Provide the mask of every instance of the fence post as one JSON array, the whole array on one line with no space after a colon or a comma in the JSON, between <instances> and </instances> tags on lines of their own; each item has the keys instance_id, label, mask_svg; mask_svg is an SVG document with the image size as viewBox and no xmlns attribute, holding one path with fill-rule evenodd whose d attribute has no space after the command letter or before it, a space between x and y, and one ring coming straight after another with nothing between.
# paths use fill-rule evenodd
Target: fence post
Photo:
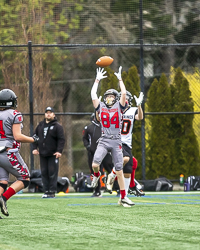
<instances>
[{"instance_id":1,"label":"fence post","mask_svg":"<svg viewBox=\"0 0 200 250\"><path fill-rule=\"evenodd\" d=\"M143 2L144 1L140 0L139 6L140 12L140 80L141 90L145 95L144 90L144 66L143 49ZM141 130L142 148L142 179L145 180L146 171L145 166L145 119L144 100L142 104L143 114L144 112L144 117L141 123Z\"/></svg>"},{"instance_id":2,"label":"fence post","mask_svg":"<svg viewBox=\"0 0 200 250\"><path fill-rule=\"evenodd\" d=\"M32 41L28 41L28 49L29 65L29 102L30 118L30 136L34 135L33 134L33 79L32 62ZM30 157L31 163L30 161L31 169L32 171L34 168L34 157L32 153L33 147L32 143L31 145L30 143Z\"/></svg>"}]
</instances>

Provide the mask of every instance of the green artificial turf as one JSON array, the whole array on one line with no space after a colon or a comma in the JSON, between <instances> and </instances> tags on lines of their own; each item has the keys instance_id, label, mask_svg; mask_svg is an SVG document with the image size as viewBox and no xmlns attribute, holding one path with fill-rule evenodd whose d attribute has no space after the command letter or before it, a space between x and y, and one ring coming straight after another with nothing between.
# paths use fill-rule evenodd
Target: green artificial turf
<instances>
[{"instance_id":1,"label":"green artificial turf","mask_svg":"<svg viewBox=\"0 0 200 250\"><path fill-rule=\"evenodd\" d=\"M200 227L199 223L200 199L200 192L177 193L169 192L167 193L148 193L143 197L137 197L133 196L129 197L137 204L130 208L125 208L117 205L118 198L114 195L104 194L103 198L91 198L89 194L85 194L58 196L54 199L41 199L41 195L16 195L12 198L7 203L10 216L0 220L0 250L47 250L86 249L97 250L104 249L108 250L129 249L196 249L200 249Z\"/></svg>"}]
</instances>

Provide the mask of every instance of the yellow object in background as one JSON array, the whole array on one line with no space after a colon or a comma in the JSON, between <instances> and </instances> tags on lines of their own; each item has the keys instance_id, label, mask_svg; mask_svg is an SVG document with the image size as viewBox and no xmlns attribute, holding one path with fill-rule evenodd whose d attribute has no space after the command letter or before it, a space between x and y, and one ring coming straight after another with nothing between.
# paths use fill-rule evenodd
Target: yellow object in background
<instances>
[{"instance_id":1,"label":"yellow object in background","mask_svg":"<svg viewBox=\"0 0 200 250\"><path fill-rule=\"evenodd\" d=\"M56 195L61 196L65 196L67 194L63 192L60 192Z\"/></svg>"}]
</instances>

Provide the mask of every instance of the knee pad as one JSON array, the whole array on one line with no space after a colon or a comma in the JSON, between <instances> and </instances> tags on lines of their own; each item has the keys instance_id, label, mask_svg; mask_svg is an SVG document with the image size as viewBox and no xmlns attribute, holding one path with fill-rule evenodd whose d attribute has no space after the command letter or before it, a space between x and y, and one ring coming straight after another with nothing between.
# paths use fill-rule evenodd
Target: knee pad
<instances>
[{"instance_id":1,"label":"knee pad","mask_svg":"<svg viewBox=\"0 0 200 250\"><path fill-rule=\"evenodd\" d=\"M23 182L24 186L24 188L28 187L30 182L30 180L20 180Z\"/></svg>"},{"instance_id":2,"label":"knee pad","mask_svg":"<svg viewBox=\"0 0 200 250\"><path fill-rule=\"evenodd\" d=\"M0 187L1 187L4 189L4 193L5 192L7 188L7 184L1 183L0 182Z\"/></svg>"},{"instance_id":3,"label":"knee pad","mask_svg":"<svg viewBox=\"0 0 200 250\"><path fill-rule=\"evenodd\" d=\"M135 170L136 170L138 162L136 158L134 156L133 158L133 164L132 169Z\"/></svg>"},{"instance_id":4,"label":"knee pad","mask_svg":"<svg viewBox=\"0 0 200 250\"><path fill-rule=\"evenodd\" d=\"M115 166L115 170L118 171L123 170L123 166L120 164L116 164Z\"/></svg>"}]
</instances>

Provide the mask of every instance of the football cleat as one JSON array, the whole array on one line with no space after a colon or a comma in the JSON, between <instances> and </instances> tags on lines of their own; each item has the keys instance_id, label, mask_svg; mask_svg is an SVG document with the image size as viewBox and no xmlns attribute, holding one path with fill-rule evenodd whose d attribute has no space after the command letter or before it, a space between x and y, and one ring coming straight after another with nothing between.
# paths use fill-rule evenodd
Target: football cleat
<instances>
[{"instance_id":1,"label":"football cleat","mask_svg":"<svg viewBox=\"0 0 200 250\"><path fill-rule=\"evenodd\" d=\"M112 193L112 190L114 182L116 177L111 174L109 174L107 180L106 187L108 192L111 193Z\"/></svg>"},{"instance_id":2,"label":"football cleat","mask_svg":"<svg viewBox=\"0 0 200 250\"><path fill-rule=\"evenodd\" d=\"M7 211L6 200L5 202L2 196L0 198L0 203L1 211L5 216L9 216L8 209Z\"/></svg>"},{"instance_id":3,"label":"football cleat","mask_svg":"<svg viewBox=\"0 0 200 250\"><path fill-rule=\"evenodd\" d=\"M142 189L138 189L135 185L134 187L129 187L128 192L129 194L134 195L138 197L144 196L145 194Z\"/></svg>"},{"instance_id":4,"label":"football cleat","mask_svg":"<svg viewBox=\"0 0 200 250\"><path fill-rule=\"evenodd\" d=\"M42 198L55 198L55 193L44 193L42 196Z\"/></svg>"},{"instance_id":5,"label":"football cleat","mask_svg":"<svg viewBox=\"0 0 200 250\"><path fill-rule=\"evenodd\" d=\"M121 201L121 197L118 201L118 205L125 207L131 207L131 206L125 203L122 203Z\"/></svg>"},{"instance_id":6,"label":"football cleat","mask_svg":"<svg viewBox=\"0 0 200 250\"><path fill-rule=\"evenodd\" d=\"M120 198L118 202L118 205L120 205L124 207L130 207L136 204L130 200L126 195L123 199Z\"/></svg>"},{"instance_id":7,"label":"football cleat","mask_svg":"<svg viewBox=\"0 0 200 250\"><path fill-rule=\"evenodd\" d=\"M55 194L49 194L47 198L55 198Z\"/></svg>"},{"instance_id":8,"label":"football cleat","mask_svg":"<svg viewBox=\"0 0 200 250\"><path fill-rule=\"evenodd\" d=\"M101 192L94 192L91 197L101 198L102 197Z\"/></svg>"},{"instance_id":9,"label":"football cleat","mask_svg":"<svg viewBox=\"0 0 200 250\"><path fill-rule=\"evenodd\" d=\"M98 177L97 177L93 175L93 177L90 187L92 188L96 188L98 185L98 181L100 178L101 174L100 170L99 173L100 173Z\"/></svg>"},{"instance_id":10,"label":"football cleat","mask_svg":"<svg viewBox=\"0 0 200 250\"><path fill-rule=\"evenodd\" d=\"M47 198L48 197L48 193L47 195L46 193L42 195L42 198Z\"/></svg>"}]
</instances>

